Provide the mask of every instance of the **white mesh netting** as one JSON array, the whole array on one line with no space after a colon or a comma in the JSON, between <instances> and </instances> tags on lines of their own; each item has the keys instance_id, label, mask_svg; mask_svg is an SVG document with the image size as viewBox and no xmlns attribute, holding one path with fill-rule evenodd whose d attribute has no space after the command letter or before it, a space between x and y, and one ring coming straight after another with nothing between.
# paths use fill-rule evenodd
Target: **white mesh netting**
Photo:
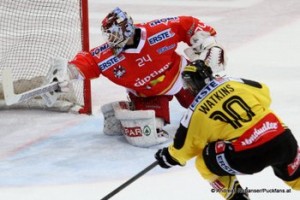
<instances>
[{"instance_id":1,"label":"white mesh netting","mask_svg":"<svg viewBox=\"0 0 300 200\"><path fill-rule=\"evenodd\" d=\"M12 68L15 93L20 93L38 87L43 83L50 66L50 58L59 56L68 59L72 59L78 51L82 50L81 5L80 0L1 0L0 3L0 93L0 108L6 108L3 96L1 70L7 67ZM55 106L51 108L47 108L39 97L22 104L11 106L13 107L40 108L54 110L67 111L71 109L77 109L84 104L83 95L83 81L77 81L73 83L74 91L71 93L60 97Z\"/></svg>"}]
</instances>

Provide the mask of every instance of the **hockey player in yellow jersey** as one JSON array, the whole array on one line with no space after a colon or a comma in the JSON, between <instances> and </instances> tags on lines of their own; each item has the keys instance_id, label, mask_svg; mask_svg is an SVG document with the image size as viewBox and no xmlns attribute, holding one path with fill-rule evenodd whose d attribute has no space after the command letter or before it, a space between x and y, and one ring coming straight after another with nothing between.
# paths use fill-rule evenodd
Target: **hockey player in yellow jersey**
<instances>
[{"instance_id":1,"label":"hockey player in yellow jersey","mask_svg":"<svg viewBox=\"0 0 300 200\"><path fill-rule=\"evenodd\" d=\"M214 189L220 193L225 199L232 200L245 200L250 199L247 193L240 185L236 176L244 174L253 174L260 171L269 166L273 168L275 175L295 190L300 190L300 153L297 142L289 128L284 125L282 121L270 108L271 100L269 90L265 84L249 80L239 78L221 77L213 77L211 69L205 65L203 61L197 60L186 66L182 73L182 77L186 86L195 96L194 100L183 117L177 131L173 142L169 147L160 149L155 155L160 166L164 168L169 168L175 165L179 165L184 166L187 161L196 157L196 167L202 177L208 181Z\"/></svg>"}]
</instances>

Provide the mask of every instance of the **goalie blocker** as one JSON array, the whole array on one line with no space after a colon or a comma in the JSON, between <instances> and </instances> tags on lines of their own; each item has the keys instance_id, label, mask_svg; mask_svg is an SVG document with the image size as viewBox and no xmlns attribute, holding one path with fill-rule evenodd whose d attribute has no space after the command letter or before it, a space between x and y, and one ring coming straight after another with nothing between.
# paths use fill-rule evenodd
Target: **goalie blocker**
<instances>
[{"instance_id":1,"label":"goalie blocker","mask_svg":"<svg viewBox=\"0 0 300 200\"><path fill-rule=\"evenodd\" d=\"M155 118L155 110L132 110L129 102L125 101L120 101L106 104L101 107L102 112L104 117L104 126L103 130L104 134L109 135L121 135L123 134L128 143L134 146L147 148L156 145L163 143L169 140L168 134L161 128L164 126L164 120L161 118Z\"/></svg>"}]
</instances>

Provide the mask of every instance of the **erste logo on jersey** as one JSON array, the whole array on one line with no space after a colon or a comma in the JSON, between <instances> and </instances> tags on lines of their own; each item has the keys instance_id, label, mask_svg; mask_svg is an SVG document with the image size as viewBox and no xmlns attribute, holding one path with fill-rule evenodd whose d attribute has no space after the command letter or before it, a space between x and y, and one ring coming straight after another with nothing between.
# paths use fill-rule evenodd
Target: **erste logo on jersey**
<instances>
[{"instance_id":1,"label":"erste logo on jersey","mask_svg":"<svg viewBox=\"0 0 300 200\"><path fill-rule=\"evenodd\" d=\"M161 42L168 39L173 37L175 34L171 31L170 27L169 29L162 31L148 38L148 41L151 46Z\"/></svg>"},{"instance_id":2,"label":"erste logo on jersey","mask_svg":"<svg viewBox=\"0 0 300 200\"><path fill-rule=\"evenodd\" d=\"M100 67L101 71L104 71L108 69L114 65L118 64L120 62L125 59L125 56L124 55L114 56L114 55L106 59L97 65Z\"/></svg>"},{"instance_id":3,"label":"erste logo on jersey","mask_svg":"<svg viewBox=\"0 0 300 200\"><path fill-rule=\"evenodd\" d=\"M196 107L201 101L203 99L216 88L221 84L225 82L226 81L222 80L220 82L216 80L214 80L209 83L199 92L190 106L190 109L193 110L196 108Z\"/></svg>"},{"instance_id":4,"label":"erste logo on jersey","mask_svg":"<svg viewBox=\"0 0 300 200\"><path fill-rule=\"evenodd\" d=\"M165 18L154 20L151 22L149 22L149 24L152 28L153 27L163 23L164 24L168 24L168 22L179 22L179 17L169 17Z\"/></svg>"}]
</instances>

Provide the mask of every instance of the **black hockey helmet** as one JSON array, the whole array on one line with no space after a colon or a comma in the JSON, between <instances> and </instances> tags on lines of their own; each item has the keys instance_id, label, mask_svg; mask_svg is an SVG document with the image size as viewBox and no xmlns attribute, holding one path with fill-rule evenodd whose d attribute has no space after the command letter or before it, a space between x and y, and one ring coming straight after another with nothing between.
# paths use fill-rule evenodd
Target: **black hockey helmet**
<instances>
[{"instance_id":1,"label":"black hockey helmet","mask_svg":"<svg viewBox=\"0 0 300 200\"><path fill-rule=\"evenodd\" d=\"M181 75L184 82L184 86L194 95L196 96L204 86L210 82L213 78L213 73L211 69L211 68L206 65L205 65L204 61L200 60L196 60L187 65L184 69Z\"/></svg>"}]
</instances>

